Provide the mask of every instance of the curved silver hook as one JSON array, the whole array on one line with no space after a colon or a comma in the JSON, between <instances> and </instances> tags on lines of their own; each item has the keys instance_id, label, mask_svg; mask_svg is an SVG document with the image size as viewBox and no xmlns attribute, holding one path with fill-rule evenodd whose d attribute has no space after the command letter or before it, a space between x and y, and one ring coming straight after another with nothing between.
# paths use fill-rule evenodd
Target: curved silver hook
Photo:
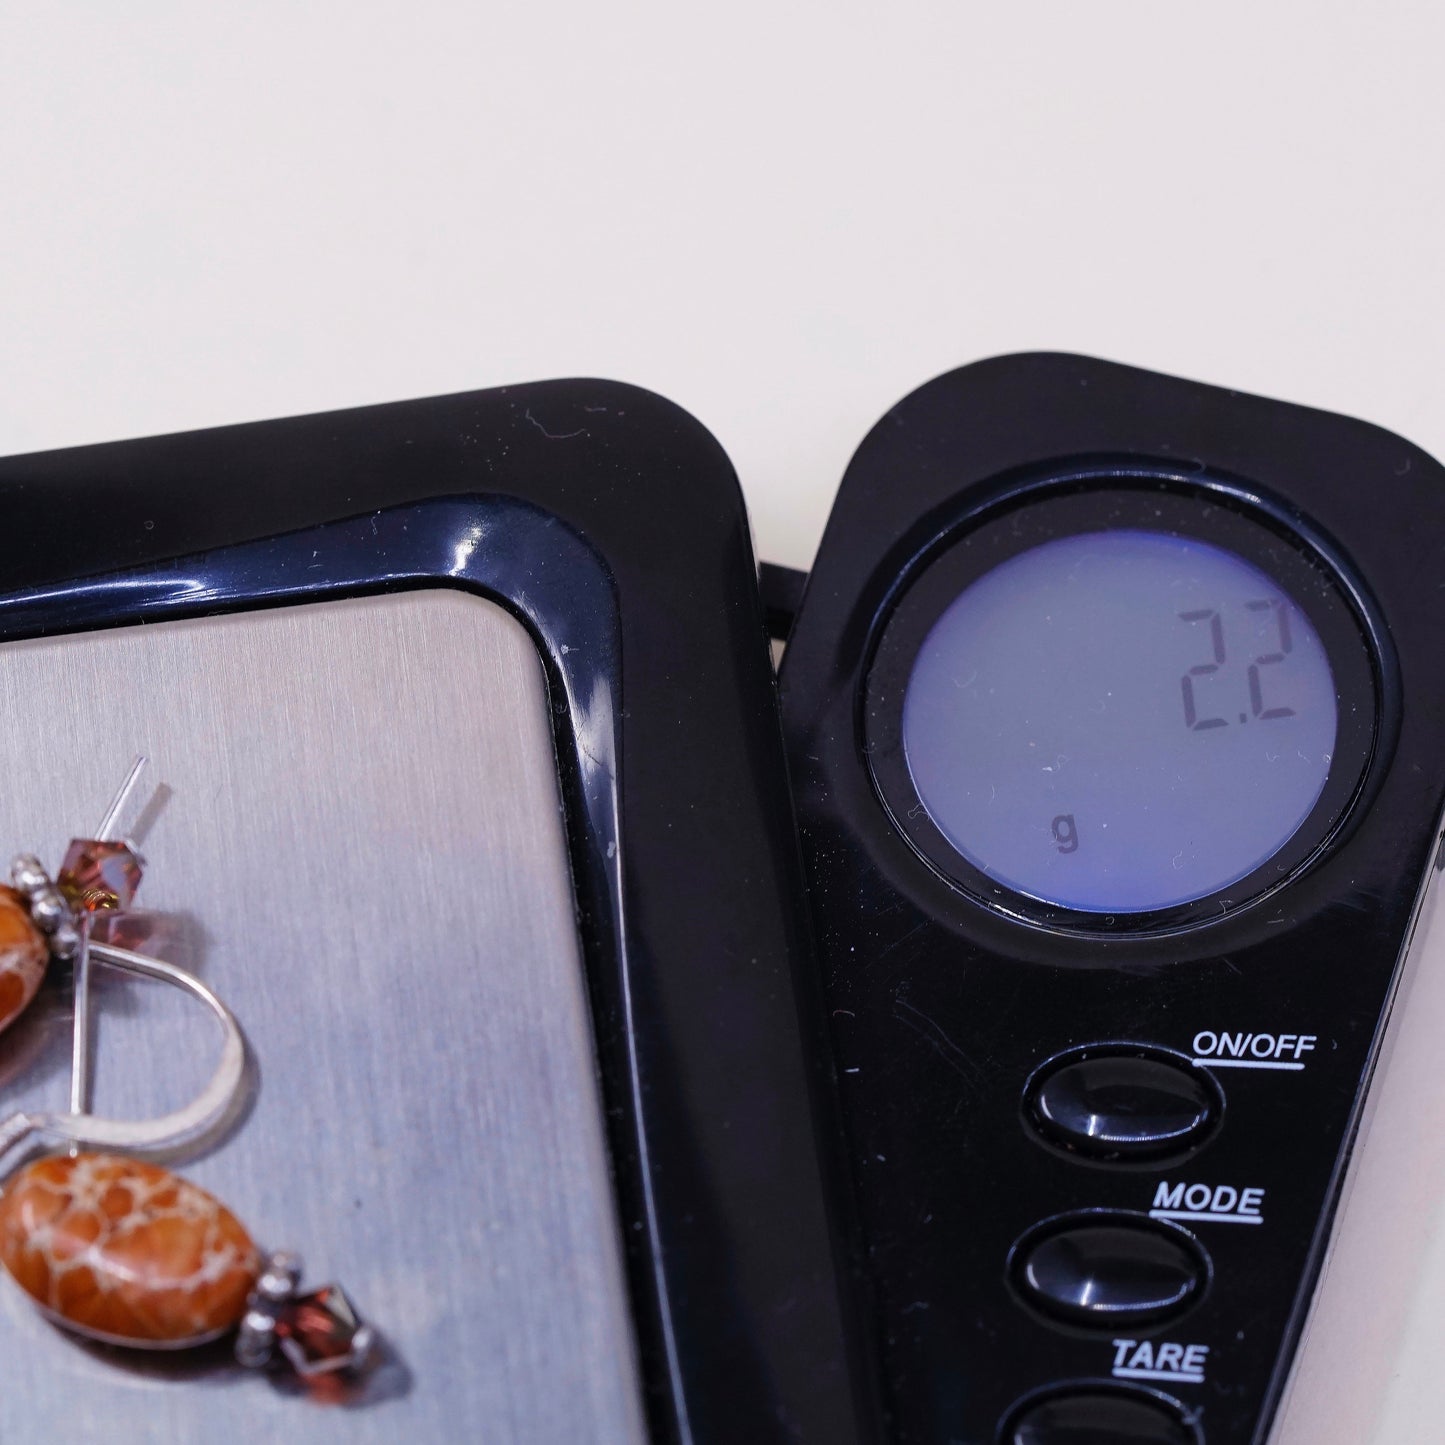
<instances>
[{"instance_id":1,"label":"curved silver hook","mask_svg":"<svg viewBox=\"0 0 1445 1445\"><path fill-rule=\"evenodd\" d=\"M96 959L121 970L178 986L206 1006L221 1025L224 1035L220 1062L202 1092L187 1107L148 1121L115 1120L84 1112L17 1114L0 1124L0 1158L28 1136L39 1133L58 1143L123 1150L129 1153L161 1152L196 1140L216 1125L231 1109L241 1089L245 1071L245 1043L240 1027L230 1010L209 987L184 970L162 960L108 944L90 942L90 951Z\"/></svg>"}]
</instances>

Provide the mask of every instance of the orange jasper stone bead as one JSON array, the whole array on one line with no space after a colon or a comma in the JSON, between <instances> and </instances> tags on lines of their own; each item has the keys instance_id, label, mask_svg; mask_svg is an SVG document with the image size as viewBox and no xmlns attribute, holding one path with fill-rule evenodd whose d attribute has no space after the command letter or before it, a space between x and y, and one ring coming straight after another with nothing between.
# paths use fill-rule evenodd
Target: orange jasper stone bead
<instances>
[{"instance_id":1,"label":"orange jasper stone bead","mask_svg":"<svg viewBox=\"0 0 1445 1445\"><path fill-rule=\"evenodd\" d=\"M197 1344L230 1330L239 1323L260 1268L259 1252L237 1219L209 1193L163 1168L112 1154L84 1153L74 1157L51 1157L29 1164L13 1177L0 1197L0 1263L45 1312L61 1324L99 1340L137 1347L166 1348Z\"/></svg>"},{"instance_id":2,"label":"orange jasper stone bead","mask_svg":"<svg viewBox=\"0 0 1445 1445\"><path fill-rule=\"evenodd\" d=\"M39 988L49 960L49 947L32 919L19 894L9 887L0 886L0 1031L4 1030L28 1005Z\"/></svg>"}]
</instances>

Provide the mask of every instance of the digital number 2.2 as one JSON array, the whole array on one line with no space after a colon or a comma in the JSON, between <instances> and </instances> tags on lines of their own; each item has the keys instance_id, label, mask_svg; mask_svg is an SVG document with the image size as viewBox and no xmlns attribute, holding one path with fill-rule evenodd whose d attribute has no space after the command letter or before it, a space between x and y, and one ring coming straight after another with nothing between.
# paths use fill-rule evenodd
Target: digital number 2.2
<instances>
[{"instance_id":1,"label":"digital number 2.2","mask_svg":"<svg viewBox=\"0 0 1445 1445\"><path fill-rule=\"evenodd\" d=\"M1293 648L1286 603L1278 599L1258 599L1245 602L1246 610L1254 613L1273 611L1279 644L1276 651L1258 655L1248 669L1248 683L1252 714L1257 719L1266 720L1294 716L1295 709L1282 706L1265 708L1259 671L1262 667L1281 663ZM1190 623L1209 622L1213 662L1193 666L1181 679L1186 726L1193 730L1203 730L1227 726L1227 719L1221 717L1199 718L1197 711L1193 678L1216 673L1227 660L1222 621L1218 609L1205 608L1179 613L1179 619Z\"/></svg>"}]
</instances>

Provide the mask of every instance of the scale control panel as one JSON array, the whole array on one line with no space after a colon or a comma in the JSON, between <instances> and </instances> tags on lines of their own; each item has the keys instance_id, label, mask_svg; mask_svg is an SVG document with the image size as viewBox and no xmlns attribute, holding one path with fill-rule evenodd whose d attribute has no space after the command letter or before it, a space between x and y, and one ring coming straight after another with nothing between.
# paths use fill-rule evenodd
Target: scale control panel
<instances>
[{"instance_id":1,"label":"scale control panel","mask_svg":"<svg viewBox=\"0 0 1445 1445\"><path fill-rule=\"evenodd\" d=\"M781 685L846 1163L853 1290L883 1439L922 1445L1264 1445L1308 1310L1387 1015L1435 856L1445 795L1445 591L1445 472L1407 442L1363 423L1082 358L1037 354L1005 358L946 375L903 401L872 432L850 465L784 654Z\"/></svg>"}]
</instances>

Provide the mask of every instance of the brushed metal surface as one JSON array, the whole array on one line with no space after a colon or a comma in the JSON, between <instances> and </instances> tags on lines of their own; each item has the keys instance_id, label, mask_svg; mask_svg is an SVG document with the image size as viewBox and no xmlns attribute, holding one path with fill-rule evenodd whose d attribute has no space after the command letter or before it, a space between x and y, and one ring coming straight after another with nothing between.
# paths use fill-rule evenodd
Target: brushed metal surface
<instances>
[{"instance_id":1,"label":"brushed metal surface","mask_svg":"<svg viewBox=\"0 0 1445 1445\"><path fill-rule=\"evenodd\" d=\"M71 835L90 833L135 752L154 759L131 813L149 866L141 894L153 950L196 971L237 1011L257 1061L254 1104L229 1137L183 1170L226 1200L264 1246L299 1248L313 1282L339 1278L387 1339L387 1358L355 1401L326 1406L212 1356L191 1362L88 1349L46 1324L7 1278L0 1280L0 1441L629 1442L645 1438L541 667L524 628L494 604L453 590L431 590L17 643L0 646L0 853L34 848L53 867ZM187 1101L213 1066L218 1033L197 1005L171 989L97 970L95 1107L119 1116L157 1113ZM66 1104L70 999L54 985L0 1044L0 1111Z\"/></svg>"}]
</instances>

